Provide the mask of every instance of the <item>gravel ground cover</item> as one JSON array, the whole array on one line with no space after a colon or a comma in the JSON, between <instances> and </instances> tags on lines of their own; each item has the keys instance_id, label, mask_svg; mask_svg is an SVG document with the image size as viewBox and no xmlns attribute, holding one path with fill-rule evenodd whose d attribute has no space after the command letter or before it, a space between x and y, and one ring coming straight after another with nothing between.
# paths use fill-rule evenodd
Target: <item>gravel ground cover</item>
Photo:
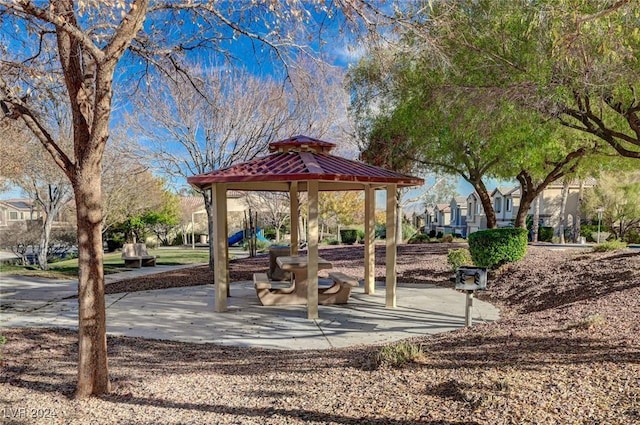
<instances>
[{"instance_id":1,"label":"gravel ground cover","mask_svg":"<svg viewBox=\"0 0 640 425\"><path fill-rule=\"evenodd\" d=\"M422 349L422 355L398 368L379 362L380 346L362 346L333 350L277 351L119 337L108 337L113 393L99 398L73 399L77 356L76 332L59 329L2 329L7 339L0 362L0 424L54 423L71 424L453 424L640 424L640 253L626 250L609 253L592 253L586 250L555 250L531 246L523 261L504 267L490 277L488 290L480 296L500 307L502 318L497 322L407 341ZM447 285L450 274L445 253L453 244L404 245L399 248L398 281ZM213 279L205 266L109 284L109 293L173 286L207 284ZM362 247L322 249L321 255L331 261L335 268L357 275L362 266ZM265 256L231 262L231 280L248 280L254 271L266 270L268 261ZM378 265L384 261L384 247L377 248ZM376 274L382 279L382 267Z\"/></svg>"}]
</instances>

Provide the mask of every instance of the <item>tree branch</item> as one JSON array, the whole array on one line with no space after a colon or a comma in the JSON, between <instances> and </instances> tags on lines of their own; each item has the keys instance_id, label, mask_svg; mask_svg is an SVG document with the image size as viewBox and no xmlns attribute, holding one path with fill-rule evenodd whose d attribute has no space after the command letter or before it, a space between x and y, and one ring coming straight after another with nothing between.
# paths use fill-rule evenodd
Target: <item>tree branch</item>
<instances>
[{"instance_id":1,"label":"tree branch","mask_svg":"<svg viewBox=\"0 0 640 425\"><path fill-rule=\"evenodd\" d=\"M97 61L101 61L104 55L102 51L96 46L91 38L74 24L67 21L62 16L52 12L56 8L52 7L48 10L37 7L31 0L11 1L0 0L0 6L19 13L33 16L45 22L52 24L58 29L68 33L80 42L91 54Z\"/></svg>"},{"instance_id":2,"label":"tree branch","mask_svg":"<svg viewBox=\"0 0 640 425\"><path fill-rule=\"evenodd\" d=\"M0 76L0 96L3 100L11 105L13 109L9 118L16 119L22 119L28 127L45 148L52 156L57 165L62 169L69 178L73 182L75 166L63 150L57 144L52 137L22 100L13 95L2 76Z\"/></svg>"}]
</instances>

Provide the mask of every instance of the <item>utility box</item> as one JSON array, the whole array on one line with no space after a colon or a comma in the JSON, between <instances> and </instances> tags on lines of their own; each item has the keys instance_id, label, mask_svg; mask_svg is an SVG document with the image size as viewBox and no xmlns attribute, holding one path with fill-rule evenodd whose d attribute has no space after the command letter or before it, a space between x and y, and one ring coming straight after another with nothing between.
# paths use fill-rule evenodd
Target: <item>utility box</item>
<instances>
[{"instance_id":1,"label":"utility box","mask_svg":"<svg viewBox=\"0 0 640 425\"><path fill-rule=\"evenodd\" d=\"M455 289L467 291L485 290L487 285L487 269L479 267L459 267L456 272L455 285Z\"/></svg>"},{"instance_id":2,"label":"utility box","mask_svg":"<svg viewBox=\"0 0 640 425\"><path fill-rule=\"evenodd\" d=\"M291 255L289 246L271 246L269 249L269 269L268 276L270 280L279 281L285 281L291 279L290 273L282 270L279 266L276 261L277 257L284 256L289 256Z\"/></svg>"}]
</instances>

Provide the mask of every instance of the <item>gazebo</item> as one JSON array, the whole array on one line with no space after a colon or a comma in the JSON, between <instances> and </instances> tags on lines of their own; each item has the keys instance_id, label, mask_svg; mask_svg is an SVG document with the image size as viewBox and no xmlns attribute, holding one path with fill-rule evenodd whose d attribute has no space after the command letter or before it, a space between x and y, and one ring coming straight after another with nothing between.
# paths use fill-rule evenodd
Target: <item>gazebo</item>
<instances>
[{"instance_id":1,"label":"gazebo","mask_svg":"<svg viewBox=\"0 0 640 425\"><path fill-rule=\"evenodd\" d=\"M375 190L386 190L386 235L396 235L396 193L398 188L423 185L423 179L399 173L329 154L336 144L300 135L269 144L270 155L222 169L187 178L190 184L202 190L211 190L215 228L214 232L214 260L215 312L227 311L227 290L229 286L228 263L226 194L228 190L247 191L277 191L290 193L291 235L291 255L298 255L298 192L308 192L307 236L308 248L308 276L307 311L309 319L318 319L318 192L323 191L365 191L365 249L364 292L368 294L375 292L375 252L374 248L375 228ZM394 237L386 237L386 308L396 307L396 241Z\"/></svg>"}]
</instances>

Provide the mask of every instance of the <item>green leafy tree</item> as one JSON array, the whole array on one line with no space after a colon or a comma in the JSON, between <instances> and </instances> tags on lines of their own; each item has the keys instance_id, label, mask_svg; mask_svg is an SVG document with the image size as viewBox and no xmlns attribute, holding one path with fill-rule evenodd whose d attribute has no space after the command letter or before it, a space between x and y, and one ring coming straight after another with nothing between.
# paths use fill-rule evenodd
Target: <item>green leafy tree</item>
<instances>
[{"instance_id":1,"label":"green leafy tree","mask_svg":"<svg viewBox=\"0 0 640 425\"><path fill-rule=\"evenodd\" d=\"M631 229L637 228L640 223L640 171L621 173L604 173L599 176L597 185L585 192L584 209L588 216L594 219L598 217L598 209L602 208L602 221L604 228L611 229L614 233L615 237L622 240Z\"/></svg>"},{"instance_id":2,"label":"green leafy tree","mask_svg":"<svg viewBox=\"0 0 640 425\"><path fill-rule=\"evenodd\" d=\"M335 225L337 229L336 235L340 235L340 230L342 226L348 226L358 222L362 222L362 216L360 212L363 211L363 199L360 192L350 192L324 192L320 194L319 201L320 218L324 226Z\"/></svg>"},{"instance_id":3,"label":"green leafy tree","mask_svg":"<svg viewBox=\"0 0 640 425\"><path fill-rule=\"evenodd\" d=\"M133 242L144 242L149 234L154 234L161 244L168 245L168 234L180 223L180 211L179 198L168 190L164 179L152 176L150 172L146 171L133 176L135 183L131 186L138 186L135 192L141 195L134 199L131 204L123 205L121 211L113 216L119 216L120 220L112 225L109 234L123 234L126 241Z\"/></svg>"},{"instance_id":4,"label":"green leafy tree","mask_svg":"<svg viewBox=\"0 0 640 425\"><path fill-rule=\"evenodd\" d=\"M580 163L585 157L603 149L594 137L585 137L558 125L562 121L550 121L543 106L550 100L541 98L533 88L553 65L540 57L540 52L547 52L551 44L545 32L551 25L539 17L545 6L528 2L494 2L486 1L461 1L432 4L428 20L423 23L424 29L437 40L437 49L425 44L414 34L408 34L393 46L374 49L350 74L351 89L354 93L352 109L360 123L360 131L367 143L365 148L373 158L392 159L396 162L417 163L437 172L459 175L472 185L480 197L487 219L487 227L495 227L496 221L490 197L484 182L486 178L518 179L522 187L522 205L516 218L516 226L525 227L528 208L539 193L552 182L576 172Z\"/></svg>"},{"instance_id":5,"label":"green leafy tree","mask_svg":"<svg viewBox=\"0 0 640 425\"><path fill-rule=\"evenodd\" d=\"M178 196L165 189L162 197L163 201L162 206L159 210L146 212L142 217L142 220L145 225L146 229L153 233L161 244L165 246L170 245L170 235L177 227L180 223L180 201Z\"/></svg>"},{"instance_id":6,"label":"green leafy tree","mask_svg":"<svg viewBox=\"0 0 640 425\"><path fill-rule=\"evenodd\" d=\"M640 78L640 66L637 59L640 55L639 9L634 1L603 2L592 0L562 0L555 2L535 2L523 1L503 2L462 0L436 4L425 22L425 31L436 31L439 50L452 59L446 63L455 69L462 61L468 66L459 74L468 87L478 87L488 80L496 81L493 99L510 101L522 109L539 113L580 134L587 134L607 144L621 156L640 159L640 102L637 96ZM467 73L466 69L477 69L481 72Z\"/></svg>"},{"instance_id":7,"label":"green leafy tree","mask_svg":"<svg viewBox=\"0 0 640 425\"><path fill-rule=\"evenodd\" d=\"M640 55L640 35L638 22L640 18L640 10L636 1L599 2L591 0L564 0L555 5L538 5L537 17L544 16L548 26L534 29L546 42L546 49L537 51L533 61L542 61L544 73L534 80L537 84L531 88L544 98L537 105L547 114L557 118L562 125L594 136L604 141L623 157L640 159L640 99L637 94L640 87L640 66L637 59Z\"/></svg>"}]
</instances>

